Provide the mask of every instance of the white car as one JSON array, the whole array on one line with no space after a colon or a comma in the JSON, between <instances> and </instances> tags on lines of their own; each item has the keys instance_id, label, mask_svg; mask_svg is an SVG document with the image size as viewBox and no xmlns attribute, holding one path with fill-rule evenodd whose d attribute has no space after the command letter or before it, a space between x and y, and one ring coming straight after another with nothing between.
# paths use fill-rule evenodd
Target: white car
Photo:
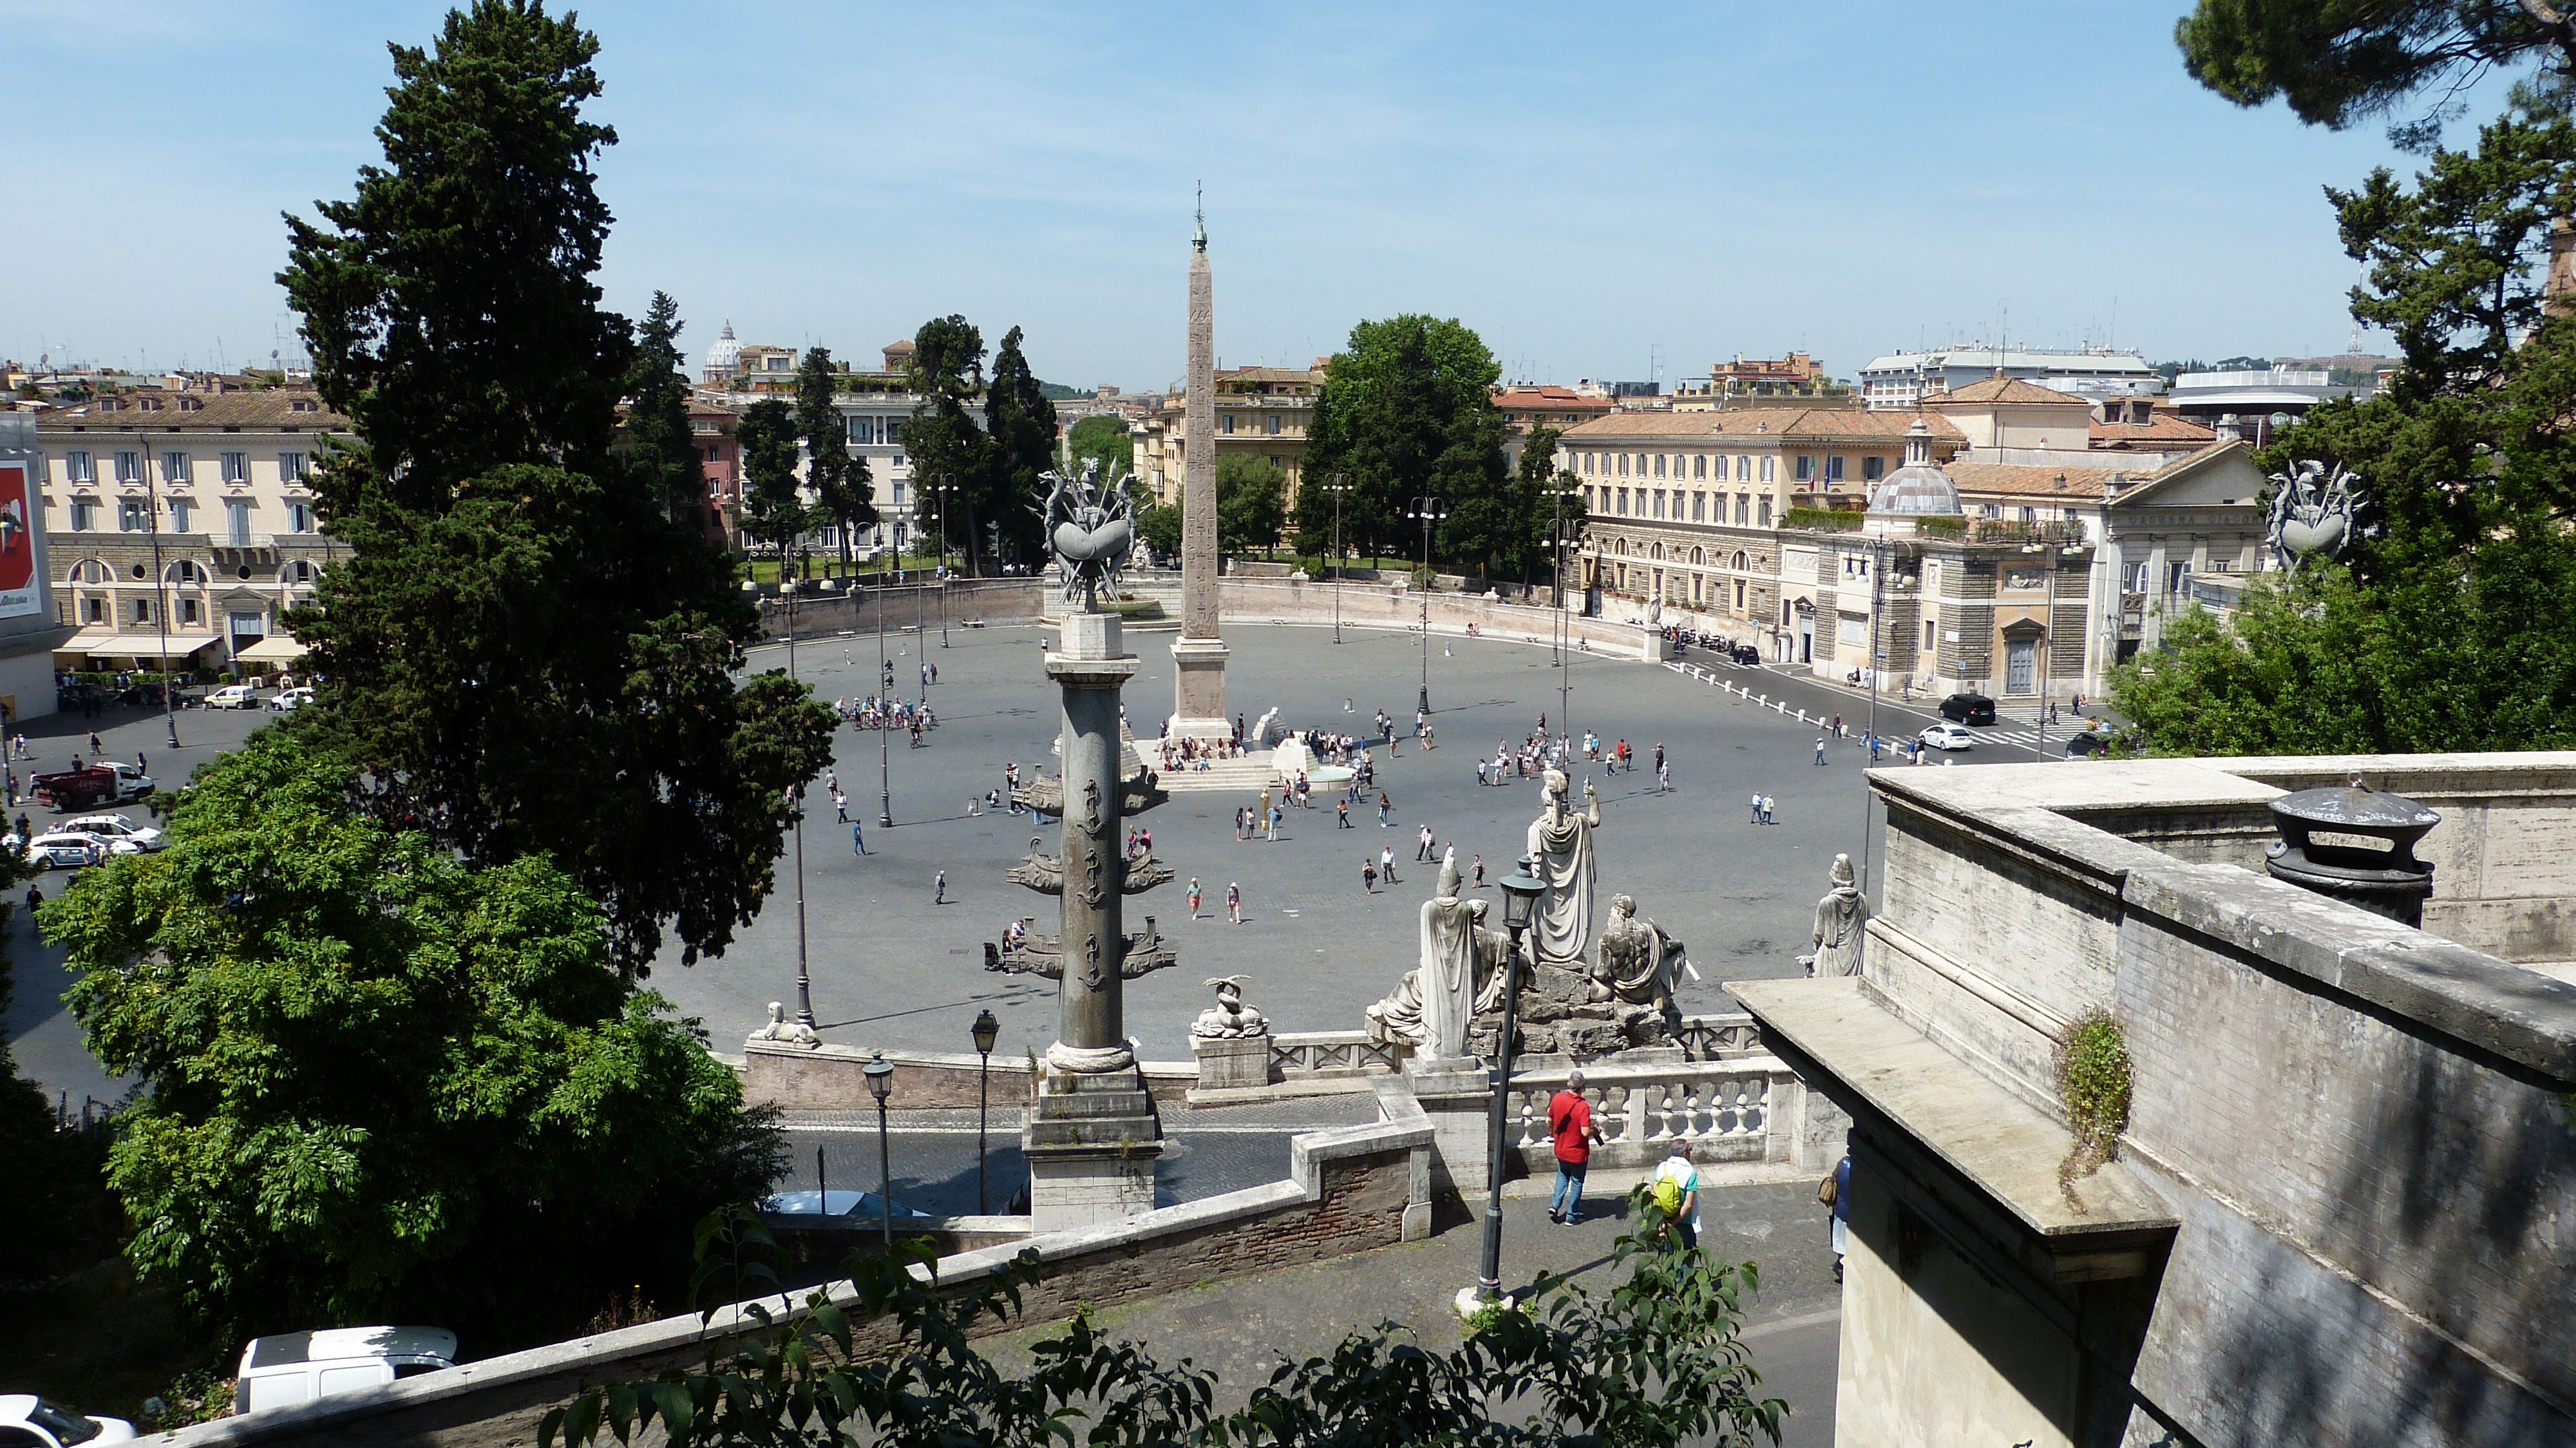
<instances>
[{"instance_id":1,"label":"white car","mask_svg":"<svg viewBox=\"0 0 2576 1448\"><path fill-rule=\"evenodd\" d=\"M114 849L109 843L97 836L74 831L57 829L36 836L26 847L30 864L40 869L76 869L101 864ZM136 852L131 846L127 852Z\"/></svg>"},{"instance_id":2,"label":"white car","mask_svg":"<svg viewBox=\"0 0 2576 1448\"><path fill-rule=\"evenodd\" d=\"M1924 728L1919 737L1923 746L1950 751L1972 749L1975 741L1973 734L1966 728L1956 723L1942 722Z\"/></svg>"},{"instance_id":3,"label":"white car","mask_svg":"<svg viewBox=\"0 0 2576 1448\"><path fill-rule=\"evenodd\" d=\"M287 1333L254 1339L242 1350L235 1395L235 1414L249 1414L454 1367L459 1342L453 1331L427 1327L372 1326Z\"/></svg>"},{"instance_id":4,"label":"white car","mask_svg":"<svg viewBox=\"0 0 2576 1448\"><path fill-rule=\"evenodd\" d=\"M135 851L146 853L158 852L168 846L162 830L134 824L121 814L106 813L83 816L63 821L56 828L60 831L89 834L108 842L112 849L121 842L131 845Z\"/></svg>"},{"instance_id":5,"label":"white car","mask_svg":"<svg viewBox=\"0 0 2576 1448\"><path fill-rule=\"evenodd\" d=\"M121 1419L90 1416L31 1394L0 1395L0 1445L27 1445L31 1448L72 1448L77 1445L131 1442L137 1437L131 1424Z\"/></svg>"},{"instance_id":6,"label":"white car","mask_svg":"<svg viewBox=\"0 0 2576 1448\"><path fill-rule=\"evenodd\" d=\"M267 702L267 709L276 712L288 712L312 702L314 697L313 689L301 686L285 690Z\"/></svg>"},{"instance_id":7,"label":"white car","mask_svg":"<svg viewBox=\"0 0 2576 1448\"><path fill-rule=\"evenodd\" d=\"M220 688L207 695L204 701L204 707L210 709L255 709L260 707L260 701L253 685L235 684Z\"/></svg>"}]
</instances>

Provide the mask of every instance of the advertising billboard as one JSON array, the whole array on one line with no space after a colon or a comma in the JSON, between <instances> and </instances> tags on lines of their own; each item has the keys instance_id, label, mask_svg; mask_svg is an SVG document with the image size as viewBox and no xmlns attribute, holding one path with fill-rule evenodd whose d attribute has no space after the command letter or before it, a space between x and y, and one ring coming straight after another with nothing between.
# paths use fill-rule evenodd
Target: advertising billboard
<instances>
[{"instance_id":1,"label":"advertising billboard","mask_svg":"<svg viewBox=\"0 0 2576 1448\"><path fill-rule=\"evenodd\" d=\"M39 614L43 609L42 590L37 574L31 493L28 466L24 461L0 461L0 619Z\"/></svg>"}]
</instances>

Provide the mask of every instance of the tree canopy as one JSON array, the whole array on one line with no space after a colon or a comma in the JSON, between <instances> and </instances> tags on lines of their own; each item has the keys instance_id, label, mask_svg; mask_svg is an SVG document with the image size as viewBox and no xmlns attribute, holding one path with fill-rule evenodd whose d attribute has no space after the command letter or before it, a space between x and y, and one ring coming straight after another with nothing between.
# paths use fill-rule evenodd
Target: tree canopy
<instances>
[{"instance_id":1,"label":"tree canopy","mask_svg":"<svg viewBox=\"0 0 2576 1448\"><path fill-rule=\"evenodd\" d=\"M1227 554L1274 547L1280 539L1285 517L1285 471L1279 464L1263 457L1240 453L1219 454L1217 465L1217 501L1219 548Z\"/></svg>"},{"instance_id":2,"label":"tree canopy","mask_svg":"<svg viewBox=\"0 0 2576 1448\"><path fill-rule=\"evenodd\" d=\"M425 832L395 828L358 808L347 761L312 752L289 731L271 727L200 772L167 821L169 848L86 872L42 917L78 976L68 998L104 1067L143 1080L139 1101L121 1114L108 1177L137 1227L127 1252L140 1276L166 1284L197 1315L237 1335L365 1320L428 1320L503 1336L564 1329L610 1288L633 1281L641 1231L673 1238L710 1205L761 1190L776 1168L774 1134L741 1116L739 1085L661 998L618 979L598 904L573 876L535 855L474 868Z\"/></svg>"},{"instance_id":3,"label":"tree canopy","mask_svg":"<svg viewBox=\"0 0 2576 1448\"><path fill-rule=\"evenodd\" d=\"M872 526L877 519L867 461L849 449L848 426L837 404L837 369L827 348L818 345L807 348L798 368L795 426L806 455L805 484L814 501L805 511L809 520L834 524L838 533L838 551L845 566L852 558L852 530Z\"/></svg>"},{"instance_id":4,"label":"tree canopy","mask_svg":"<svg viewBox=\"0 0 2576 1448\"><path fill-rule=\"evenodd\" d=\"M655 292L639 335L626 391L625 455L628 465L643 475L641 480L667 509L700 502L705 498L705 476L699 448L688 418L689 389L684 375L685 361L676 343L682 328L676 303L664 292Z\"/></svg>"},{"instance_id":5,"label":"tree canopy","mask_svg":"<svg viewBox=\"0 0 2576 1448\"><path fill-rule=\"evenodd\" d=\"M2438 88L2443 92L2426 113L2392 128L2398 139L2419 149L2431 145L2455 95L2489 71L2529 66L2537 70L2527 94L2563 93L2569 67L2576 59L2576 8L2527 0L2200 0L2194 12L2176 24L2176 40L2187 68L2202 85L2244 106L2259 106L2278 96L2304 121L2336 128L2394 111L2411 96Z\"/></svg>"},{"instance_id":6,"label":"tree canopy","mask_svg":"<svg viewBox=\"0 0 2576 1448\"><path fill-rule=\"evenodd\" d=\"M1346 350L1333 356L1311 420L1303 470L1310 479L1346 474L1350 488L1342 500L1342 540L1357 552L1410 555L1417 551L1415 524L1408 519L1414 497L1441 497L1452 519L1437 541L1440 555L1484 566L1492 561L1505 526L1503 424L1491 396L1501 370L1476 332L1457 321L1410 314L1354 326ZM1296 518L1301 548L1318 548L1330 541L1334 498L1321 486L1300 489Z\"/></svg>"},{"instance_id":7,"label":"tree canopy","mask_svg":"<svg viewBox=\"0 0 2576 1448\"><path fill-rule=\"evenodd\" d=\"M979 330L959 314L926 321L915 335L915 350L906 365L906 389L919 397L903 436L915 483L917 519L934 532L943 551L974 531L973 498L991 466L989 439L966 410L984 391L983 364L986 352Z\"/></svg>"},{"instance_id":8,"label":"tree canopy","mask_svg":"<svg viewBox=\"0 0 2576 1448\"><path fill-rule=\"evenodd\" d=\"M1078 473L1087 461L1098 463L1100 476L1106 482L1134 472L1134 446L1125 421L1114 414L1095 414L1079 419L1067 432L1066 440L1072 468Z\"/></svg>"},{"instance_id":9,"label":"tree canopy","mask_svg":"<svg viewBox=\"0 0 2576 1448\"><path fill-rule=\"evenodd\" d=\"M971 506L984 523L984 533L967 539L970 571L984 573L986 564L1008 560L1034 563L1041 560L1043 539L1035 505L1042 494L1037 481L1039 474L1055 465L1057 419L1054 405L1032 373L1022 352L1022 330L1013 326L996 352L986 399L987 464ZM986 559L984 548L998 540L1001 558Z\"/></svg>"},{"instance_id":10,"label":"tree canopy","mask_svg":"<svg viewBox=\"0 0 2576 1448\"><path fill-rule=\"evenodd\" d=\"M833 720L799 683L763 675L737 689L730 676L760 625L722 554L669 513L667 459L616 455L617 400L635 374L627 321L600 308L593 278L610 217L593 188L592 158L616 137L580 114L598 92L594 37L531 0L483 0L448 17L434 51L393 46L397 83L380 129L387 165L362 167L354 201L322 203L320 226L289 217L293 251L280 280L300 314L323 399L355 420L354 445L327 453L316 486L324 526L350 548L285 622L311 653L320 691L287 725L366 782L362 805L383 819L415 820L478 867L549 854L607 911L611 960L641 973L671 931L686 962L723 949L769 891L787 817L786 789L818 772Z\"/></svg>"}]
</instances>

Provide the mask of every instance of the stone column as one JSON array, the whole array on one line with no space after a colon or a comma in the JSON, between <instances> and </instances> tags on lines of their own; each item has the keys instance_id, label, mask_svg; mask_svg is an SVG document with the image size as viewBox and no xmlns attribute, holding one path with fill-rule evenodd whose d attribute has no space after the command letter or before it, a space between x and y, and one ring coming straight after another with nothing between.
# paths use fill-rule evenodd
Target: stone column
<instances>
[{"instance_id":1,"label":"stone column","mask_svg":"<svg viewBox=\"0 0 2576 1448\"><path fill-rule=\"evenodd\" d=\"M1123 1032L1123 969L1128 941L1123 930L1123 774L1118 713L1120 689L1139 664L1124 653L1118 615L1082 612L1063 619L1060 651L1048 654L1045 669L1062 693L1062 913L1059 1039L1049 1047L1023 1132L1035 1229L1051 1231L1133 1216L1154 1207L1155 1163L1162 1149L1159 1118Z\"/></svg>"},{"instance_id":2,"label":"stone column","mask_svg":"<svg viewBox=\"0 0 2576 1448\"><path fill-rule=\"evenodd\" d=\"M1214 399L1212 324L1212 282L1203 221L1195 236L1189 276L1185 427L1182 492L1182 612L1180 636L1173 645L1176 668L1176 708L1170 725L1174 736L1211 739L1230 736L1224 689L1224 670L1229 651L1220 638L1216 461L1216 413Z\"/></svg>"}]
</instances>

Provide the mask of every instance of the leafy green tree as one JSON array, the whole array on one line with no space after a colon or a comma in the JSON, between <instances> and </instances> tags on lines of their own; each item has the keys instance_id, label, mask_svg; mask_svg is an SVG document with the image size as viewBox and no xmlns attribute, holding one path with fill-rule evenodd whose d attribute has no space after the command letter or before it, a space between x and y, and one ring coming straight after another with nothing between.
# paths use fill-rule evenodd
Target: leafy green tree
<instances>
[{"instance_id":1,"label":"leafy green tree","mask_svg":"<svg viewBox=\"0 0 2576 1448\"><path fill-rule=\"evenodd\" d=\"M628 404L623 452L629 464L641 472L643 485L669 509L704 502L705 477L700 450L688 418L689 390L684 374L685 360L676 343L682 327L675 302L665 292L655 292L638 338L626 390Z\"/></svg>"},{"instance_id":2,"label":"leafy green tree","mask_svg":"<svg viewBox=\"0 0 2576 1448\"><path fill-rule=\"evenodd\" d=\"M866 458L850 452L847 424L837 405L837 369L828 350L818 345L807 349L799 364L795 426L806 453L805 482L815 501L805 514L811 522L825 522L837 527L841 562L846 570L852 559L852 530L872 526L877 520Z\"/></svg>"},{"instance_id":3,"label":"leafy green tree","mask_svg":"<svg viewBox=\"0 0 2576 1448\"><path fill-rule=\"evenodd\" d=\"M785 401L766 397L747 408L735 427L742 472L746 532L779 548L783 567L797 540L809 527L809 517L797 471L800 439L797 416Z\"/></svg>"},{"instance_id":4,"label":"leafy green tree","mask_svg":"<svg viewBox=\"0 0 2576 1448\"><path fill-rule=\"evenodd\" d=\"M1285 474L1280 465L1265 458L1238 453L1219 455L1217 466L1218 533L1220 550L1232 555L1271 547L1279 541L1285 517Z\"/></svg>"},{"instance_id":5,"label":"leafy green tree","mask_svg":"<svg viewBox=\"0 0 2576 1448\"><path fill-rule=\"evenodd\" d=\"M141 1100L121 1115L108 1175L136 1227L126 1252L140 1277L165 1283L195 1314L235 1335L353 1321L432 1320L507 1341L570 1326L641 1260L668 1260L690 1221L710 1205L760 1191L778 1168L775 1131L743 1114L738 1083L706 1050L702 1033L617 977L599 904L575 878L537 855L478 869L425 832L395 828L355 807L348 761L312 752L288 730L272 727L201 771L168 819L169 849L86 872L43 916L78 977L67 997L103 1065L143 1081Z\"/></svg>"},{"instance_id":6,"label":"leafy green tree","mask_svg":"<svg viewBox=\"0 0 2576 1448\"><path fill-rule=\"evenodd\" d=\"M2537 67L2543 88L2560 93L2576 52L2576 9L2529 0L2200 0L2193 13L2176 24L2176 39L2187 69L2208 88L2244 106L2259 106L2278 96L2304 121L2340 129L2357 120L2390 113L2412 95L2440 87L2446 96L2487 70ZM2438 101L2429 113L2392 129L2398 140L2421 149L2437 139L2445 105Z\"/></svg>"},{"instance_id":7,"label":"leafy green tree","mask_svg":"<svg viewBox=\"0 0 2576 1448\"><path fill-rule=\"evenodd\" d=\"M750 1331L730 1340L710 1334L701 1366L586 1392L541 1421L539 1448L596 1442L603 1430L624 1444L655 1429L697 1445L1026 1444L1166 1445L1478 1444L1496 1448L1707 1443L1728 1447L1778 1439L1787 1403L1755 1396L1762 1380L1739 1338L1743 1295L1758 1283L1756 1268L1657 1243L1664 1218L1638 1191L1639 1231L1618 1238L1611 1262L1619 1284L1597 1300L1562 1278L1542 1277L1518 1311L1497 1310L1456 1348L1435 1352L1394 1321L1348 1335L1329 1355L1285 1362L1231 1414L1215 1410L1217 1379L1188 1360L1166 1366L1143 1346L1104 1335L1087 1310L1030 1347L1026 1369L1002 1372L976 1350L972 1339L1009 1328L1043 1273L1035 1251L962 1291L914 1276L937 1259L926 1240L849 1258L844 1300L822 1291L749 1305ZM736 1212L699 1228L714 1280L776 1282L760 1255L769 1243L756 1218Z\"/></svg>"},{"instance_id":8,"label":"leafy green tree","mask_svg":"<svg viewBox=\"0 0 2576 1448\"><path fill-rule=\"evenodd\" d=\"M1067 445L1072 468L1078 473L1087 461L1098 463L1100 476L1106 481L1134 472L1134 447L1125 421L1113 414L1095 414L1080 419L1067 431ZM1139 506L1150 506L1150 492L1143 492L1147 501Z\"/></svg>"},{"instance_id":9,"label":"leafy green tree","mask_svg":"<svg viewBox=\"0 0 2576 1448\"><path fill-rule=\"evenodd\" d=\"M989 443L988 461L973 508L986 522L986 533L998 538L1004 558L1038 558L1043 541L1034 505L1041 494L1037 476L1054 465L1057 428L1056 411L1027 365L1021 349L1022 331L1015 326L1008 332L995 355L987 401L986 432ZM984 534L967 538L970 571L982 573Z\"/></svg>"},{"instance_id":10,"label":"leafy green tree","mask_svg":"<svg viewBox=\"0 0 2576 1448\"><path fill-rule=\"evenodd\" d=\"M942 552L958 534L974 535L972 497L991 465L991 441L966 410L984 394L983 362L985 353L979 330L959 314L927 321L915 334L915 351L907 363L906 387L919 397L903 437L912 460L917 498L916 516L936 531Z\"/></svg>"},{"instance_id":11,"label":"leafy green tree","mask_svg":"<svg viewBox=\"0 0 2576 1448\"><path fill-rule=\"evenodd\" d=\"M1415 496L1440 496L1459 525L1438 539L1440 556L1487 562L1509 512L1500 499L1507 471L1501 449L1503 423L1491 397L1500 369L1475 331L1456 321L1408 315L1354 326L1347 350L1332 357L1311 421L1304 471L1312 479L1347 473L1351 490L1343 497L1342 528L1345 542L1368 554L1417 552L1415 526L1407 517ZM1296 522L1301 545L1330 537L1333 497L1323 488L1300 489Z\"/></svg>"},{"instance_id":12,"label":"leafy green tree","mask_svg":"<svg viewBox=\"0 0 2576 1448\"><path fill-rule=\"evenodd\" d=\"M385 819L415 820L477 867L547 853L607 910L612 961L644 972L671 930L686 962L722 949L768 893L787 818L786 790L819 770L833 719L802 687L779 676L730 677L760 625L720 550L672 518L655 480L613 456L618 396L633 374L628 323L599 308L594 273L610 217L593 190L592 157L615 136L579 114L598 91L594 37L530 0L483 0L448 17L434 53L395 46L396 85L379 131L388 164L361 169L355 201L322 204L323 226L290 219L293 253L280 279L300 313L323 399L355 419L355 444L328 455L316 486L324 522L352 548L286 622L312 652L321 692L288 726L352 770L366 808Z\"/></svg>"},{"instance_id":13,"label":"leafy green tree","mask_svg":"<svg viewBox=\"0 0 2576 1448\"><path fill-rule=\"evenodd\" d=\"M1510 491L1510 513L1502 549L1502 561L1522 582L1553 581L1560 529L1568 539L1579 536L1587 516L1577 475L1557 467L1556 455L1563 433L1548 424L1537 424L1526 439Z\"/></svg>"},{"instance_id":14,"label":"leafy green tree","mask_svg":"<svg viewBox=\"0 0 2576 1448\"><path fill-rule=\"evenodd\" d=\"M2356 193L2335 193L2346 247L2369 268L2354 313L2393 330L2407 362L2389 386L2366 402L2320 406L2263 454L2269 468L2308 458L2351 468L2368 493L2364 532L2340 562L2308 564L2294 578L2255 580L2229 632L2193 614L2173 621L2165 649L2118 674L2112 695L2158 752L2333 753L2549 748L2576 743L2576 549L2568 547L2576 462L2564 439L2566 418L2576 415L2576 319L2546 315L2538 288L2548 224L2576 190L2576 126L2556 116L2522 114L2483 128L2476 153L2437 151L2411 186L2378 172Z\"/></svg>"},{"instance_id":15,"label":"leafy green tree","mask_svg":"<svg viewBox=\"0 0 2576 1448\"><path fill-rule=\"evenodd\" d=\"M1178 557L1183 540L1183 522L1180 507L1174 503L1147 507L1137 514L1137 535L1158 559L1173 559Z\"/></svg>"}]
</instances>

